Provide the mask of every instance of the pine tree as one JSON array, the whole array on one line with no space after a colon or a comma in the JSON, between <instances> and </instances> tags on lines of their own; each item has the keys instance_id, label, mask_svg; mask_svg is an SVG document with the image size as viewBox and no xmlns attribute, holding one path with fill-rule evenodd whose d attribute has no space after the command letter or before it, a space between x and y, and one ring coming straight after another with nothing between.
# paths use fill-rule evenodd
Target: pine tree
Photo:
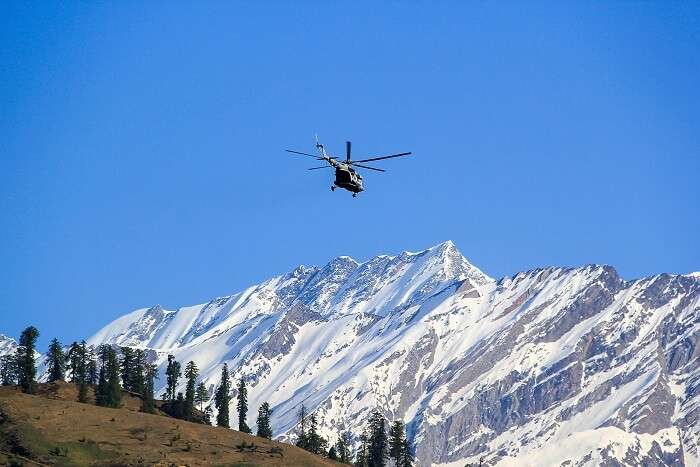
<instances>
[{"instance_id":1,"label":"pine tree","mask_svg":"<svg viewBox=\"0 0 700 467\"><path fill-rule=\"evenodd\" d=\"M194 361L190 361L186 366L184 374L187 380L185 396L185 419L190 420L192 419L196 394L196 379L198 376L198 368Z\"/></svg>"},{"instance_id":2,"label":"pine tree","mask_svg":"<svg viewBox=\"0 0 700 467\"><path fill-rule=\"evenodd\" d=\"M229 374L227 364L223 365L221 377L221 382L215 393L215 406L218 410L217 417L217 425L221 427L230 428L229 419L229 412L230 394L231 386L230 388Z\"/></svg>"},{"instance_id":3,"label":"pine tree","mask_svg":"<svg viewBox=\"0 0 700 467\"><path fill-rule=\"evenodd\" d=\"M106 363L107 357L105 347L107 346L103 345L99 347L99 356L100 360L98 382L95 392L95 403L99 406L108 406L108 388L106 368Z\"/></svg>"},{"instance_id":4,"label":"pine tree","mask_svg":"<svg viewBox=\"0 0 700 467\"><path fill-rule=\"evenodd\" d=\"M369 467L384 467L388 458L388 440L385 426L386 422L383 416L379 410L375 409L370 418L370 437L369 456L368 461Z\"/></svg>"},{"instance_id":5,"label":"pine tree","mask_svg":"<svg viewBox=\"0 0 700 467\"><path fill-rule=\"evenodd\" d=\"M76 374L76 368L78 367L80 358L80 346L76 340L70 346L65 356L67 366L70 372L69 382L76 383L77 385Z\"/></svg>"},{"instance_id":6,"label":"pine tree","mask_svg":"<svg viewBox=\"0 0 700 467\"><path fill-rule=\"evenodd\" d=\"M24 393L33 394L36 392L36 369L34 355L36 341L40 333L35 327L31 326L25 329L21 335L19 345L16 352L17 370L17 380Z\"/></svg>"},{"instance_id":7,"label":"pine tree","mask_svg":"<svg viewBox=\"0 0 700 467\"><path fill-rule=\"evenodd\" d=\"M146 413L155 413L154 392L154 381L157 377L157 369L156 365L149 363L144 363L144 386L141 410Z\"/></svg>"},{"instance_id":8,"label":"pine tree","mask_svg":"<svg viewBox=\"0 0 700 467\"><path fill-rule=\"evenodd\" d=\"M180 363L176 361L174 355L168 355L168 362L166 370L166 391L163 395L163 399L166 400L174 401L176 396L176 391L178 380L181 375L181 367Z\"/></svg>"},{"instance_id":9,"label":"pine tree","mask_svg":"<svg viewBox=\"0 0 700 467\"><path fill-rule=\"evenodd\" d=\"M331 460L335 460L337 461L339 459L337 454L335 446L331 446L331 448L329 449L327 457Z\"/></svg>"},{"instance_id":10,"label":"pine tree","mask_svg":"<svg viewBox=\"0 0 700 467\"><path fill-rule=\"evenodd\" d=\"M209 400L210 395L208 391L204 382L200 382L196 389L195 396L195 402L199 405L200 411L203 411L203 403Z\"/></svg>"},{"instance_id":11,"label":"pine tree","mask_svg":"<svg viewBox=\"0 0 700 467\"><path fill-rule=\"evenodd\" d=\"M328 442L325 438L321 437L318 431L317 417L313 412L309 417L308 431L306 445L304 449L315 454L324 454L326 451Z\"/></svg>"},{"instance_id":12,"label":"pine tree","mask_svg":"<svg viewBox=\"0 0 700 467\"><path fill-rule=\"evenodd\" d=\"M185 419L185 400L182 393L178 392L176 400L171 403L172 411L172 417L180 419Z\"/></svg>"},{"instance_id":13,"label":"pine tree","mask_svg":"<svg viewBox=\"0 0 700 467\"><path fill-rule=\"evenodd\" d=\"M405 439L405 430L403 422L400 420L395 420L391 426L389 432L389 455L394 461L396 466L401 466L401 452L403 440Z\"/></svg>"},{"instance_id":14,"label":"pine tree","mask_svg":"<svg viewBox=\"0 0 700 467\"><path fill-rule=\"evenodd\" d=\"M76 345L74 350L75 356L70 360L75 366L72 370L73 375L72 378L73 382L78 386L78 401L84 403L88 401L88 386L89 382L88 373L88 353L85 341L83 341L78 345Z\"/></svg>"},{"instance_id":15,"label":"pine tree","mask_svg":"<svg viewBox=\"0 0 700 467\"><path fill-rule=\"evenodd\" d=\"M120 382L119 363L117 357L116 351L110 347L108 355L107 368L107 376L109 395L109 406L114 408L121 406L121 389Z\"/></svg>"},{"instance_id":16,"label":"pine tree","mask_svg":"<svg viewBox=\"0 0 700 467\"><path fill-rule=\"evenodd\" d=\"M414 458L412 453L410 447L408 440L404 438L401 443L400 454L400 464L397 464L398 467L413 467Z\"/></svg>"},{"instance_id":17,"label":"pine tree","mask_svg":"<svg viewBox=\"0 0 700 467\"><path fill-rule=\"evenodd\" d=\"M4 386L10 386L16 384L16 376L17 372L16 367L16 356L11 354L7 354L0 357L0 384Z\"/></svg>"},{"instance_id":18,"label":"pine tree","mask_svg":"<svg viewBox=\"0 0 700 467\"><path fill-rule=\"evenodd\" d=\"M120 350L122 355L120 361L120 374L124 390L129 391L133 391L132 385L133 377L133 371L135 367L135 351L129 347L121 347Z\"/></svg>"},{"instance_id":19,"label":"pine tree","mask_svg":"<svg viewBox=\"0 0 700 467\"><path fill-rule=\"evenodd\" d=\"M98 381L98 369L96 357L93 347L86 347L87 376L87 383L90 385L96 385ZM84 346L84 340L83 343Z\"/></svg>"},{"instance_id":20,"label":"pine tree","mask_svg":"<svg viewBox=\"0 0 700 467\"><path fill-rule=\"evenodd\" d=\"M312 453L319 454L320 449L320 437L317 430L317 419L315 413L312 413L309 417L309 422L308 443L307 450Z\"/></svg>"},{"instance_id":21,"label":"pine tree","mask_svg":"<svg viewBox=\"0 0 700 467\"><path fill-rule=\"evenodd\" d=\"M238 392L237 402L238 420L238 430L245 433L251 433L251 430L247 424L246 420L248 408L247 395L247 390L245 380L246 379L242 377L240 380L237 388Z\"/></svg>"},{"instance_id":22,"label":"pine tree","mask_svg":"<svg viewBox=\"0 0 700 467\"><path fill-rule=\"evenodd\" d=\"M260 407L258 412L257 425L257 436L269 439L273 438L272 437L272 430L270 424L270 419L272 411L268 402L263 402Z\"/></svg>"},{"instance_id":23,"label":"pine tree","mask_svg":"<svg viewBox=\"0 0 700 467\"><path fill-rule=\"evenodd\" d=\"M88 385L86 381L84 379L78 386L78 402L85 403L89 402L88 401Z\"/></svg>"},{"instance_id":24,"label":"pine tree","mask_svg":"<svg viewBox=\"0 0 700 467\"><path fill-rule=\"evenodd\" d=\"M78 386L78 402L88 402L88 384L95 384L96 375L95 377L92 372L96 372L96 367L93 359L94 357L92 350L87 348L85 341L80 342L73 342L64 357L64 361L70 371L70 381Z\"/></svg>"},{"instance_id":25,"label":"pine tree","mask_svg":"<svg viewBox=\"0 0 700 467\"><path fill-rule=\"evenodd\" d=\"M298 413L299 419L300 433L296 443L295 443L297 447L304 449L308 449L308 436L306 432L306 421L307 413L306 408L304 404L302 404Z\"/></svg>"},{"instance_id":26,"label":"pine tree","mask_svg":"<svg viewBox=\"0 0 700 467\"><path fill-rule=\"evenodd\" d=\"M351 454L350 447L351 441L349 431L341 433L335 446L338 456L338 460L342 463L351 463Z\"/></svg>"},{"instance_id":27,"label":"pine tree","mask_svg":"<svg viewBox=\"0 0 700 467\"><path fill-rule=\"evenodd\" d=\"M51 342L48 351L47 360L48 358L48 382L52 382L62 380L65 378L65 356L60 342L55 337Z\"/></svg>"},{"instance_id":28,"label":"pine tree","mask_svg":"<svg viewBox=\"0 0 700 467\"><path fill-rule=\"evenodd\" d=\"M146 353L141 349L134 350L133 363L133 368L130 373L130 387L132 391L143 396L145 389L145 371L147 363Z\"/></svg>"},{"instance_id":29,"label":"pine tree","mask_svg":"<svg viewBox=\"0 0 700 467\"><path fill-rule=\"evenodd\" d=\"M360 446L357 453L355 463L355 467L369 467L370 463L370 437L365 429L360 438Z\"/></svg>"},{"instance_id":30,"label":"pine tree","mask_svg":"<svg viewBox=\"0 0 700 467\"><path fill-rule=\"evenodd\" d=\"M96 393L96 404L109 407L119 407L121 403L120 368L116 352L110 345L102 345L100 348L100 354L101 364L98 385Z\"/></svg>"}]
</instances>

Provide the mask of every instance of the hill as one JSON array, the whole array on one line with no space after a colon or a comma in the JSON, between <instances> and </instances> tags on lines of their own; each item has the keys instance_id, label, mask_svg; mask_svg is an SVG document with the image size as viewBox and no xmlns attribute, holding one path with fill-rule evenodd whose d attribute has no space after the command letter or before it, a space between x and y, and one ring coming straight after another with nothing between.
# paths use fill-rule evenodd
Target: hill
<instances>
[{"instance_id":1,"label":"hill","mask_svg":"<svg viewBox=\"0 0 700 467\"><path fill-rule=\"evenodd\" d=\"M164 416L137 412L139 402L137 397L124 392L124 407L117 410L74 402L78 394L73 384L61 383L40 384L38 395L26 395L11 387L0 387L0 465L10 464L11 459L26 465L45 464L64 466L86 465L107 466L167 466L171 465L270 466L336 466L341 464L322 458L290 445L260 438L231 430L188 422Z\"/></svg>"}]
</instances>

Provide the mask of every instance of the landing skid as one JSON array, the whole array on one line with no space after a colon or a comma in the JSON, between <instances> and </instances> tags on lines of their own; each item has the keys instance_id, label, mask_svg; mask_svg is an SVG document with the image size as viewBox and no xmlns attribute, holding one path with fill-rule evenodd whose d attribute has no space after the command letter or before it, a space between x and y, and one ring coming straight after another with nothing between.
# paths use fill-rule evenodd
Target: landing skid
<instances>
[{"instance_id":1,"label":"landing skid","mask_svg":"<svg viewBox=\"0 0 700 467\"><path fill-rule=\"evenodd\" d=\"M339 186L335 185L333 185L329 188L331 188L331 191L335 191ZM357 196L357 192L352 192L352 197L355 198Z\"/></svg>"}]
</instances>

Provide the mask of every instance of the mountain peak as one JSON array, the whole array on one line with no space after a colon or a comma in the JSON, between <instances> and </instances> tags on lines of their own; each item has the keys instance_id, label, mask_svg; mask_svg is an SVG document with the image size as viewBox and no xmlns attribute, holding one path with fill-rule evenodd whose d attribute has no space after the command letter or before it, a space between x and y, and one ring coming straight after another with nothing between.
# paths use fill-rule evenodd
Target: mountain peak
<instances>
[{"instance_id":1,"label":"mountain peak","mask_svg":"<svg viewBox=\"0 0 700 467\"><path fill-rule=\"evenodd\" d=\"M358 261L351 257L346 255L342 255L335 258L328 262L324 268L330 267L343 266L355 266L360 265Z\"/></svg>"},{"instance_id":2,"label":"mountain peak","mask_svg":"<svg viewBox=\"0 0 700 467\"><path fill-rule=\"evenodd\" d=\"M18 345L16 341L13 338L0 334L0 356L8 354L14 353Z\"/></svg>"},{"instance_id":3,"label":"mountain peak","mask_svg":"<svg viewBox=\"0 0 700 467\"><path fill-rule=\"evenodd\" d=\"M453 241L448 239L449 240L447 240L436 245L430 248L431 249L436 249L446 251L452 250L457 251L456 245L455 245Z\"/></svg>"},{"instance_id":4,"label":"mountain peak","mask_svg":"<svg viewBox=\"0 0 700 467\"><path fill-rule=\"evenodd\" d=\"M446 241L432 247L427 250L444 258L449 259L460 261L467 261L466 259L457 248L455 244L450 240Z\"/></svg>"},{"instance_id":5,"label":"mountain peak","mask_svg":"<svg viewBox=\"0 0 700 467\"><path fill-rule=\"evenodd\" d=\"M462 279L470 279L477 284L481 285L494 280L491 278L467 260L458 249L452 240L447 240L432 247L424 251L423 254L431 254L440 259L446 274Z\"/></svg>"}]
</instances>

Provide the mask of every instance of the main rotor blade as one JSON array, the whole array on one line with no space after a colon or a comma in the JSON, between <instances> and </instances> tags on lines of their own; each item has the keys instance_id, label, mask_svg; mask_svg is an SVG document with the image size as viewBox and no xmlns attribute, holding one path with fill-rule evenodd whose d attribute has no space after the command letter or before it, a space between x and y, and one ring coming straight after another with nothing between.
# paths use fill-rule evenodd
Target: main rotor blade
<instances>
[{"instance_id":1,"label":"main rotor blade","mask_svg":"<svg viewBox=\"0 0 700 467\"><path fill-rule=\"evenodd\" d=\"M362 167L363 168L381 172L386 172L386 170L372 167L367 166L359 164L358 164L353 161L352 163L351 161L351 165L358 167Z\"/></svg>"},{"instance_id":2,"label":"main rotor blade","mask_svg":"<svg viewBox=\"0 0 700 467\"><path fill-rule=\"evenodd\" d=\"M351 160L351 143L350 141L346 141L346 163L349 163Z\"/></svg>"},{"instance_id":3,"label":"main rotor blade","mask_svg":"<svg viewBox=\"0 0 700 467\"><path fill-rule=\"evenodd\" d=\"M362 160L354 161L352 162L367 162L386 159L394 158L398 157L405 156L412 154L411 152L405 152L407 153L393 154L395 155L384 156L366 159Z\"/></svg>"},{"instance_id":4,"label":"main rotor blade","mask_svg":"<svg viewBox=\"0 0 700 467\"><path fill-rule=\"evenodd\" d=\"M327 166L323 166L310 168L307 170L314 170L328 168L332 168L332 166L328 165Z\"/></svg>"},{"instance_id":5,"label":"main rotor blade","mask_svg":"<svg viewBox=\"0 0 700 467\"><path fill-rule=\"evenodd\" d=\"M321 160L323 160L323 158L321 158L316 155L296 151L287 149L284 151L288 152L303 155L315 158Z\"/></svg>"}]
</instances>

